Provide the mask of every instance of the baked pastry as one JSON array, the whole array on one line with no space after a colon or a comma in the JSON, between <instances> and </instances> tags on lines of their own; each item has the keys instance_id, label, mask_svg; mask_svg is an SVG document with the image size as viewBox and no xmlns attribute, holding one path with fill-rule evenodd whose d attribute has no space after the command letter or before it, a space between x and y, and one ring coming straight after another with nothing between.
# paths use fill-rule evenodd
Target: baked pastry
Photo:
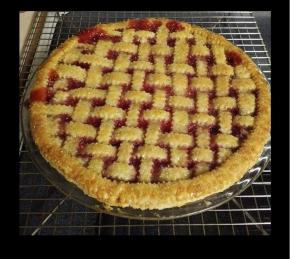
<instances>
[{"instance_id":1,"label":"baked pastry","mask_svg":"<svg viewBox=\"0 0 290 259\"><path fill-rule=\"evenodd\" d=\"M221 36L199 27L182 22L164 19L141 19L108 24L99 24L95 27L84 30L77 36L71 37L52 53L39 70L30 95L30 119L32 136L44 158L68 180L74 183L88 195L109 206L130 207L141 209L161 209L179 206L195 201L224 190L239 180L257 161L270 134L270 97L268 85L261 72L250 58L241 50Z\"/></svg>"}]
</instances>

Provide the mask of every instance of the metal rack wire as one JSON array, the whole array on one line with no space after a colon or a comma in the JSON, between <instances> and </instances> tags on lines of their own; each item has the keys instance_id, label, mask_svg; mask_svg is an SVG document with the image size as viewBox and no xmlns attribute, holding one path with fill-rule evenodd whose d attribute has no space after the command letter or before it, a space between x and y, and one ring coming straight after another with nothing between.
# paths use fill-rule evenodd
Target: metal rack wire
<instances>
[{"instance_id":1,"label":"metal rack wire","mask_svg":"<svg viewBox=\"0 0 290 259\"><path fill-rule=\"evenodd\" d=\"M262 174L248 189L231 201L217 208L201 214L174 220L160 221L143 221L124 219L95 212L80 205L60 192L44 179L32 162L25 147L25 144L20 132L19 167L20 195L19 200L19 235L26 235L126 235L269 235L271 231L271 165L269 164ZM100 22L113 22L130 18L145 17L167 17L199 25L221 34L248 53L261 69L270 83L271 81L271 63L262 37L252 12L135 12L92 12L36 12L32 28L27 38L20 62L19 76L20 80L20 96L28 84L35 70L51 51L70 36L85 28Z\"/></svg>"}]
</instances>

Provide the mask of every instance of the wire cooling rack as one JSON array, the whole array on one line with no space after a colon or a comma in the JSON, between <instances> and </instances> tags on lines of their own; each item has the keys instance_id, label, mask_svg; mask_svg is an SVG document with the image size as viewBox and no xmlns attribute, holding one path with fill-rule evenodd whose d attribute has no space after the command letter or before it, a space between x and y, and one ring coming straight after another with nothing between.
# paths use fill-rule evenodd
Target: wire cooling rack
<instances>
[{"instance_id":1,"label":"wire cooling rack","mask_svg":"<svg viewBox=\"0 0 290 259\"><path fill-rule=\"evenodd\" d=\"M271 167L270 163L258 179L246 190L228 203L204 213L179 219L162 221L130 220L95 212L84 207L60 192L45 179L31 161L20 131L19 160L19 235L26 235L267 235L271 234ZM263 72L270 84L271 80L271 63L264 42L252 12L145 12L141 11L127 12L123 11L113 12L91 12L36 12L31 30L27 37L23 52L20 61L19 77L20 91L20 96L28 85L35 70L54 48L64 41L71 35L75 34L84 28L95 25L97 23L113 22L131 18L148 17L167 17L199 25L222 35L249 54Z\"/></svg>"}]
</instances>

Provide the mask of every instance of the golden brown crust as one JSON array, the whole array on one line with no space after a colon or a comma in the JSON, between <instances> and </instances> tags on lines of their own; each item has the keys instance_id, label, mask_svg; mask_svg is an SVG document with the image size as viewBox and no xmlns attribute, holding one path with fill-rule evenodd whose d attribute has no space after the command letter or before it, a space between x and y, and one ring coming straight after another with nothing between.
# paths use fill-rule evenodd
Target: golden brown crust
<instances>
[{"instance_id":1,"label":"golden brown crust","mask_svg":"<svg viewBox=\"0 0 290 259\"><path fill-rule=\"evenodd\" d=\"M211 171L206 172L191 179L154 184L155 183L128 183L105 178L89 169L85 168L72 156L67 153L55 143L54 139L50 137L47 126L47 120L45 114L45 104L38 102L32 103L30 109L30 122L32 135L41 153L48 162L61 173L63 174L66 179L74 183L88 195L110 206L131 207L141 209L161 209L178 206L201 199L214 193L222 191L229 187L240 179L253 166L260 156L264 146L269 139L270 131L270 96L268 84L263 75L251 59L240 49L235 46L219 35L215 34L197 26L181 23L187 28L199 35L206 37L209 42L223 46L228 50L233 50L239 53L242 58L243 64L248 70L256 85L257 91L257 114L255 118L254 128L237 152L233 153L222 165ZM76 41L76 37L72 37L52 53L38 73L33 87L36 88L45 86L47 81L47 73L51 68L55 68L57 61ZM116 24L106 24L100 25L104 28L118 27L121 28L127 25L127 21ZM168 19L157 19L167 23Z\"/></svg>"}]
</instances>

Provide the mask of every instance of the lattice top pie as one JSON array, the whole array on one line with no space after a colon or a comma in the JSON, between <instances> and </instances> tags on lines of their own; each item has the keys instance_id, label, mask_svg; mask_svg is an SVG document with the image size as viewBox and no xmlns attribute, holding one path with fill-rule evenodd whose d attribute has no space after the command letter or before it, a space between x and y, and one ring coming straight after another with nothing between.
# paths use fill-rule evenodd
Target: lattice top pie
<instances>
[{"instance_id":1,"label":"lattice top pie","mask_svg":"<svg viewBox=\"0 0 290 259\"><path fill-rule=\"evenodd\" d=\"M130 207L144 209L160 209L183 205L223 190L230 186L241 178L260 156L263 147L268 139L270 130L270 96L266 81L256 66L247 55L222 37L199 27L176 21L163 19L142 19L110 24L101 24L82 32L77 36L71 37L52 53L38 73L30 98L30 111L32 135L41 152L48 162L69 180L81 188L85 193L110 206Z\"/></svg>"}]
</instances>

